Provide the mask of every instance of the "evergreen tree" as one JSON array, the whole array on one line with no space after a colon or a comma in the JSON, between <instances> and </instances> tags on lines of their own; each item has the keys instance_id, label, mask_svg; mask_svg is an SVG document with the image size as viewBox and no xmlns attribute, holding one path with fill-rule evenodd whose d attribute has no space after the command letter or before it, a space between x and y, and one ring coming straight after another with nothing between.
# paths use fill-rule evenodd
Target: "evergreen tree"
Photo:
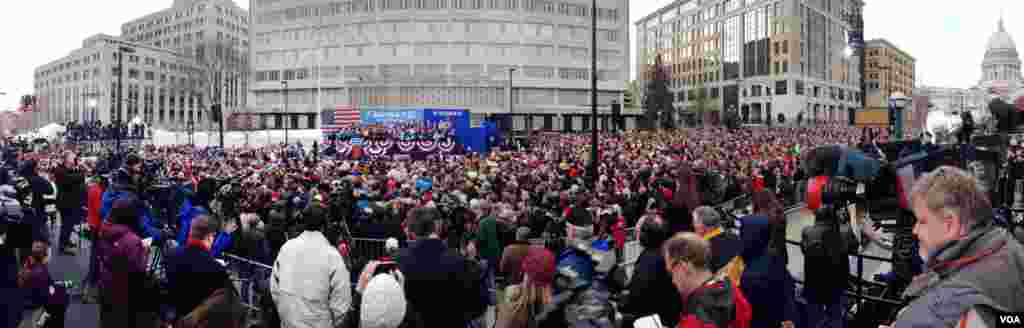
<instances>
[{"instance_id":1,"label":"evergreen tree","mask_svg":"<svg viewBox=\"0 0 1024 328\"><path fill-rule=\"evenodd\" d=\"M644 95L643 107L645 115L649 122L655 122L660 112L661 117L661 121L656 124L663 128L675 128L673 116L673 94L668 90L669 76L668 68L662 64L662 58L660 54L655 57L653 68L654 70L654 75L652 79L648 81Z\"/></svg>"}]
</instances>

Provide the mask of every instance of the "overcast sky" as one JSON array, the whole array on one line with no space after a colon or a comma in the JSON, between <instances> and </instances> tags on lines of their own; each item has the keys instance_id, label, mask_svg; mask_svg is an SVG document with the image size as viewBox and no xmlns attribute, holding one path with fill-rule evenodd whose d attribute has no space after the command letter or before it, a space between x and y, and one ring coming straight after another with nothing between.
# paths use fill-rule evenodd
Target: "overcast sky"
<instances>
[{"instance_id":1,"label":"overcast sky","mask_svg":"<svg viewBox=\"0 0 1024 328\"><path fill-rule=\"evenodd\" d=\"M1024 13L1024 0L982 0L962 1L940 0L867 0L865 12L866 38L885 38L917 58L918 84L957 87L967 87L977 83L980 76L980 67L988 37L995 31L1000 13ZM96 33L119 34L120 24L170 6L173 0L32 0L26 1L0 0L0 40L8 45L0 59L0 94L0 111L16 107L20 95L32 93L33 68L64 56L80 46L83 39ZM669 0L631 0L630 17L631 47L635 46L633 24L636 20L673 1ZM1024 20L1006 19L1005 24L1007 29L1017 42L1024 40ZM241 7L247 8L248 0L237 1ZM637 50L631 48L631 53L635 56Z\"/></svg>"}]
</instances>

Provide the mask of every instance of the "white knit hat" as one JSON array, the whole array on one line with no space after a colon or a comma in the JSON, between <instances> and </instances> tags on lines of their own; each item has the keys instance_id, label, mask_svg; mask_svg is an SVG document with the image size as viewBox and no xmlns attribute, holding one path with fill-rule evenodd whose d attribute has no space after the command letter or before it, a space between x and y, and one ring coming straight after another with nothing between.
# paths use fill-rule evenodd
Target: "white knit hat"
<instances>
[{"instance_id":1,"label":"white knit hat","mask_svg":"<svg viewBox=\"0 0 1024 328\"><path fill-rule=\"evenodd\" d=\"M396 328L402 323L405 316L407 304L402 287L396 279L390 274L377 274L368 284L363 294L362 303L360 311L360 328Z\"/></svg>"}]
</instances>

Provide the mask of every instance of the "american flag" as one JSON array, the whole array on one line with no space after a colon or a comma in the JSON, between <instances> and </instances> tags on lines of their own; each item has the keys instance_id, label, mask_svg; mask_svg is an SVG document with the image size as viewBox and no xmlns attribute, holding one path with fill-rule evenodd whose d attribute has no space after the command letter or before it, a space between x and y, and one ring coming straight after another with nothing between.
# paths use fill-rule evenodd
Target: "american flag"
<instances>
[{"instance_id":1,"label":"american flag","mask_svg":"<svg viewBox=\"0 0 1024 328\"><path fill-rule=\"evenodd\" d=\"M341 105L336 107L333 112L324 112L321 128L322 132L334 132L340 129L353 126L360 122L360 113L358 109L353 106L347 105Z\"/></svg>"}]
</instances>

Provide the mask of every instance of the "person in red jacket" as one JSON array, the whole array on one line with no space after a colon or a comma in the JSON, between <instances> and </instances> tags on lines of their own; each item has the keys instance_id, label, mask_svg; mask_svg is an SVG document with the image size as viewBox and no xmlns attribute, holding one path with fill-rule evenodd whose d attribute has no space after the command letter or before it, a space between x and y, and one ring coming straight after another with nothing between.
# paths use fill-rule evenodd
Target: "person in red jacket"
<instances>
[{"instance_id":1,"label":"person in red jacket","mask_svg":"<svg viewBox=\"0 0 1024 328\"><path fill-rule=\"evenodd\" d=\"M685 232L677 234L662 245L662 252L665 260L666 270L670 273L673 282L683 299L684 307L677 328L749 328L752 315L752 308L740 289L730 280L723 276L715 276L707 267L707 261L710 250L708 242L694 233Z\"/></svg>"},{"instance_id":2,"label":"person in red jacket","mask_svg":"<svg viewBox=\"0 0 1024 328\"><path fill-rule=\"evenodd\" d=\"M107 187L107 180L100 176L93 178L87 189L87 223L92 242L90 254L89 271L83 284L86 291L83 296L84 303L95 303L98 291L96 288L96 272L98 272L97 249L98 232L100 231L103 219L99 214L102 206L102 196Z\"/></svg>"}]
</instances>

